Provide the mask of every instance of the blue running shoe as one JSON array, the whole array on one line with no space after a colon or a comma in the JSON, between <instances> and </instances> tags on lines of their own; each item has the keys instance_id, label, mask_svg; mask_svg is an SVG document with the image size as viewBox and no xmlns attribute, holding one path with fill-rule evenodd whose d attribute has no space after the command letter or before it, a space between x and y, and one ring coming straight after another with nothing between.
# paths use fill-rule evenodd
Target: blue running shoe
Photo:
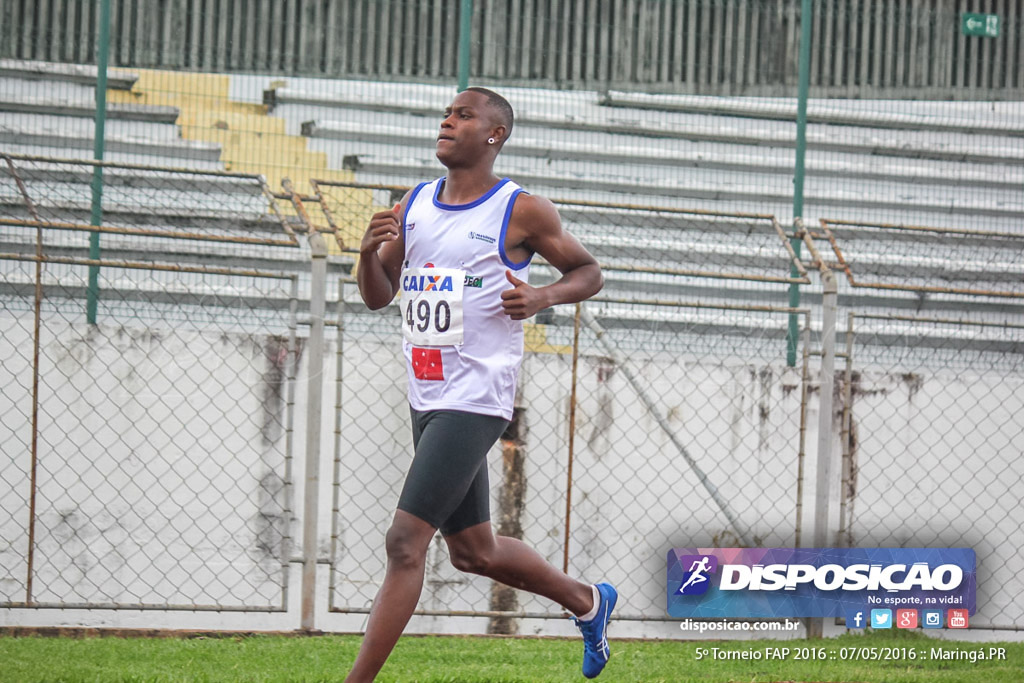
<instances>
[{"instance_id":1,"label":"blue running shoe","mask_svg":"<svg viewBox=\"0 0 1024 683\"><path fill-rule=\"evenodd\" d=\"M582 672L586 678L594 678L599 675L605 666L610 656L610 651L606 635L607 627L617 600L617 593L614 587L607 583L598 583L596 587L600 595L600 603L597 614L593 619L584 622L575 617L571 617L583 636L584 646L584 654Z\"/></svg>"}]
</instances>

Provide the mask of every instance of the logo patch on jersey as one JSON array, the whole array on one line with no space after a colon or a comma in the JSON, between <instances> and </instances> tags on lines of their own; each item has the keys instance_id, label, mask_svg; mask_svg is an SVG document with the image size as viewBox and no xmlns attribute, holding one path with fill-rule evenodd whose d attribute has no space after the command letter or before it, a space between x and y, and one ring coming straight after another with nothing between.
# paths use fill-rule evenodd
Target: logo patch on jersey
<instances>
[{"instance_id":1,"label":"logo patch on jersey","mask_svg":"<svg viewBox=\"0 0 1024 683\"><path fill-rule=\"evenodd\" d=\"M451 276L415 275L407 275L403 281L403 290L408 291L453 291L453 282Z\"/></svg>"},{"instance_id":2,"label":"logo patch on jersey","mask_svg":"<svg viewBox=\"0 0 1024 683\"><path fill-rule=\"evenodd\" d=\"M412 230L415 228L415 223L413 222L412 223L408 223L407 222L406 229L411 231Z\"/></svg>"},{"instance_id":3,"label":"logo patch on jersey","mask_svg":"<svg viewBox=\"0 0 1024 683\"><path fill-rule=\"evenodd\" d=\"M468 235L471 240L477 240L485 242L489 244L493 244L497 241L495 238L488 235L475 232L471 231Z\"/></svg>"},{"instance_id":4,"label":"logo patch on jersey","mask_svg":"<svg viewBox=\"0 0 1024 683\"><path fill-rule=\"evenodd\" d=\"M465 287L481 288L483 283L483 276L475 276L467 274L465 277L464 286Z\"/></svg>"},{"instance_id":5,"label":"logo patch on jersey","mask_svg":"<svg viewBox=\"0 0 1024 683\"><path fill-rule=\"evenodd\" d=\"M415 379L431 381L444 381L444 376L441 349L437 348L426 348L412 347L412 365Z\"/></svg>"}]
</instances>

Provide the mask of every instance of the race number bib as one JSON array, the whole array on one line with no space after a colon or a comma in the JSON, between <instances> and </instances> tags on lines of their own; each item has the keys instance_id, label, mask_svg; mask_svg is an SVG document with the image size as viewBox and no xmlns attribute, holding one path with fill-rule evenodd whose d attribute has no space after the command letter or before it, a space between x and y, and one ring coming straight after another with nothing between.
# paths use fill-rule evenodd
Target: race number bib
<instances>
[{"instance_id":1,"label":"race number bib","mask_svg":"<svg viewBox=\"0 0 1024 683\"><path fill-rule=\"evenodd\" d=\"M403 336L410 343L416 346L436 347L463 344L463 292L465 272L457 269L426 267L404 269L401 278L402 293L401 304L403 316Z\"/></svg>"}]
</instances>

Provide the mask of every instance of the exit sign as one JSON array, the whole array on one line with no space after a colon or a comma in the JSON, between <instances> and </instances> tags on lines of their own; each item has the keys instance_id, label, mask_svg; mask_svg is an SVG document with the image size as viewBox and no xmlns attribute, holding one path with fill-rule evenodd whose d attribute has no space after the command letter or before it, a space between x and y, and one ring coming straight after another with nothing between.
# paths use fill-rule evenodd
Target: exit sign
<instances>
[{"instance_id":1,"label":"exit sign","mask_svg":"<svg viewBox=\"0 0 1024 683\"><path fill-rule=\"evenodd\" d=\"M1000 20L998 15L993 14L971 13L963 13L961 16L961 29L964 36L998 37Z\"/></svg>"}]
</instances>

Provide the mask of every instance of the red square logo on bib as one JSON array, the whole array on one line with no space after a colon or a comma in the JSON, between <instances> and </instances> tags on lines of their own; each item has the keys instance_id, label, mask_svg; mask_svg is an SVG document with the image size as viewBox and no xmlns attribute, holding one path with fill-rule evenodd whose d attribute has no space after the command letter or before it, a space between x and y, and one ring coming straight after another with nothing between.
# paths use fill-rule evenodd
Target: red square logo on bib
<instances>
[{"instance_id":1,"label":"red square logo on bib","mask_svg":"<svg viewBox=\"0 0 1024 683\"><path fill-rule=\"evenodd\" d=\"M425 380L444 380L441 349L412 347L412 365L416 379Z\"/></svg>"}]
</instances>

